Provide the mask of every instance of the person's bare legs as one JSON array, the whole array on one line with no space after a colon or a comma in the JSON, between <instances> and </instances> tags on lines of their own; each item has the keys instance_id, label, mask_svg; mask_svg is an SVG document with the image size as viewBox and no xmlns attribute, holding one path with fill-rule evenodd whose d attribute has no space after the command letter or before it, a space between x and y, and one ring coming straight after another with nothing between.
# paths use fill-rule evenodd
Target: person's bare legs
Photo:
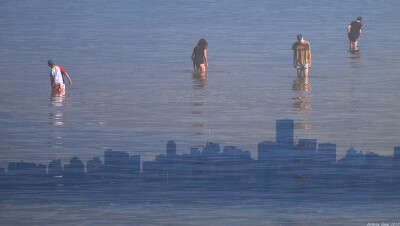
<instances>
[{"instance_id":1,"label":"person's bare legs","mask_svg":"<svg viewBox=\"0 0 400 226\"><path fill-rule=\"evenodd\" d=\"M196 65L194 65L194 72L196 73L200 73L200 68Z\"/></svg>"},{"instance_id":2,"label":"person's bare legs","mask_svg":"<svg viewBox=\"0 0 400 226\"><path fill-rule=\"evenodd\" d=\"M205 64L200 64L200 72L203 77L205 74Z\"/></svg>"},{"instance_id":3,"label":"person's bare legs","mask_svg":"<svg viewBox=\"0 0 400 226\"><path fill-rule=\"evenodd\" d=\"M351 42L350 40L350 50L358 50L357 43L358 45L358 40L354 42Z\"/></svg>"},{"instance_id":4,"label":"person's bare legs","mask_svg":"<svg viewBox=\"0 0 400 226\"><path fill-rule=\"evenodd\" d=\"M304 69L304 77L307 78L308 78L308 68L306 69Z\"/></svg>"},{"instance_id":5,"label":"person's bare legs","mask_svg":"<svg viewBox=\"0 0 400 226\"><path fill-rule=\"evenodd\" d=\"M300 77L302 74L302 69L297 69L297 75Z\"/></svg>"},{"instance_id":6,"label":"person's bare legs","mask_svg":"<svg viewBox=\"0 0 400 226\"><path fill-rule=\"evenodd\" d=\"M350 43L350 49L353 50L355 45L355 42L351 41L349 41Z\"/></svg>"},{"instance_id":7,"label":"person's bare legs","mask_svg":"<svg viewBox=\"0 0 400 226\"><path fill-rule=\"evenodd\" d=\"M355 41L353 45L354 45L354 50L355 50L359 49L357 47L358 41L359 40Z\"/></svg>"}]
</instances>

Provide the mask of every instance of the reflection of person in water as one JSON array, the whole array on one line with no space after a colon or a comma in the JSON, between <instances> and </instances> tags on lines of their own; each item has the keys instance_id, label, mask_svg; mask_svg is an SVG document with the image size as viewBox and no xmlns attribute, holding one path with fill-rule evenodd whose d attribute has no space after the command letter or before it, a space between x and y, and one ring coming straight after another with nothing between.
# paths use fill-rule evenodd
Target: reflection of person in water
<instances>
[{"instance_id":1,"label":"reflection of person in water","mask_svg":"<svg viewBox=\"0 0 400 226\"><path fill-rule=\"evenodd\" d=\"M191 58L193 62L195 72L199 72L200 71L203 75L205 72L205 68L208 67L207 51L206 49L208 45L207 41L204 39L200 39L197 44L197 45L193 50Z\"/></svg>"},{"instance_id":2,"label":"reflection of person in water","mask_svg":"<svg viewBox=\"0 0 400 226\"><path fill-rule=\"evenodd\" d=\"M207 73L201 74L195 72L194 74L193 72L193 89L200 89L205 90L207 89L207 85L208 75Z\"/></svg>"},{"instance_id":3,"label":"reflection of person in water","mask_svg":"<svg viewBox=\"0 0 400 226\"><path fill-rule=\"evenodd\" d=\"M50 106L52 107L56 107L50 114L51 120L52 120L51 124L57 126L64 125L65 114L60 107L66 106L69 104L71 96L70 95L66 96L65 94L60 93L52 92L50 98Z\"/></svg>"},{"instance_id":4,"label":"reflection of person in water","mask_svg":"<svg viewBox=\"0 0 400 226\"><path fill-rule=\"evenodd\" d=\"M348 51L349 55L349 59L357 59L357 60L361 59L361 51L359 50L355 50L349 49Z\"/></svg>"},{"instance_id":5,"label":"reflection of person in water","mask_svg":"<svg viewBox=\"0 0 400 226\"><path fill-rule=\"evenodd\" d=\"M57 129L57 127L66 125L66 118L68 114L69 113L65 113L65 109L61 107L63 107L69 105L71 100L71 95L66 96L64 93L60 93L54 92L52 90L50 98L50 102L51 110L49 114L49 123L53 126L48 137L49 141L49 147L54 148L58 148L63 147L64 141L64 137L62 131L62 130Z\"/></svg>"},{"instance_id":6,"label":"reflection of person in water","mask_svg":"<svg viewBox=\"0 0 400 226\"><path fill-rule=\"evenodd\" d=\"M306 93L311 92L311 88L310 83L308 77L306 77L298 76L296 80L293 81L292 90L296 91L297 92L303 92L301 93L308 92Z\"/></svg>"},{"instance_id":7,"label":"reflection of person in water","mask_svg":"<svg viewBox=\"0 0 400 226\"><path fill-rule=\"evenodd\" d=\"M362 32L362 23L361 25L362 17L360 16L358 17L357 17L356 21L352 21L350 25L347 27L348 37L350 45L350 49L358 50L357 49L357 44L359 39Z\"/></svg>"},{"instance_id":8,"label":"reflection of person in water","mask_svg":"<svg viewBox=\"0 0 400 226\"><path fill-rule=\"evenodd\" d=\"M297 75L297 79L293 81L292 90L296 92L295 96L292 99L296 101L292 104L296 112L302 115L307 115L311 113L311 97L312 95L311 90L311 86L308 77L298 76ZM307 119L300 119L299 122L295 122L295 128L298 129L309 129L312 127L311 126Z\"/></svg>"},{"instance_id":9,"label":"reflection of person in water","mask_svg":"<svg viewBox=\"0 0 400 226\"><path fill-rule=\"evenodd\" d=\"M56 66L55 61L51 59L49 59L48 62L48 66L51 67L50 77L52 89L52 92L61 94L65 94L65 87L63 75L64 75L68 78L70 86L71 84L72 86L72 82L67 72L60 66Z\"/></svg>"},{"instance_id":10,"label":"reflection of person in water","mask_svg":"<svg viewBox=\"0 0 400 226\"><path fill-rule=\"evenodd\" d=\"M350 66L352 68L360 68L360 61L362 57L361 55L361 51L359 50L353 50L352 49L348 50L349 67Z\"/></svg>"},{"instance_id":11,"label":"reflection of person in water","mask_svg":"<svg viewBox=\"0 0 400 226\"><path fill-rule=\"evenodd\" d=\"M67 106L69 101L70 101L70 95L66 96L65 94L61 93L53 92L52 90L50 98L50 106L55 107Z\"/></svg>"}]
</instances>

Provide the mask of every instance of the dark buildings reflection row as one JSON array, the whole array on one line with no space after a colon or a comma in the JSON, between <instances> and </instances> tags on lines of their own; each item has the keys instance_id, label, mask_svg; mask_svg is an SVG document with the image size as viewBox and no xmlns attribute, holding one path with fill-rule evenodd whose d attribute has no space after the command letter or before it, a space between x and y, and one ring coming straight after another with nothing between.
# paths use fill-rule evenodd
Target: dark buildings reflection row
<instances>
[{"instance_id":1,"label":"dark buildings reflection row","mask_svg":"<svg viewBox=\"0 0 400 226\"><path fill-rule=\"evenodd\" d=\"M123 151L114 151L110 149L104 152L104 164L98 156L86 162L86 170L83 162L77 157L72 158L69 163L63 166L60 159L54 160L47 165L24 162L9 162L8 171L2 169L1 174L6 177L18 178L37 176L52 178L118 178L122 179L133 178L142 181L148 181L166 183L179 182L199 182L210 181L224 182L228 181L235 182L247 182L295 179L315 179L321 181L330 179L334 181L343 180L360 181L380 178L387 182L400 182L400 147L394 147L394 157L384 157L372 152L365 153L356 151L352 146L347 152L345 157L336 162L336 145L329 143L318 144L316 139L299 139L297 143L294 142L294 121L289 119L276 120L276 141L263 141L258 144L258 160L253 159L250 152L233 146L226 146L221 150L219 144L210 141L202 148L191 148L190 153L177 154L175 141L168 141L166 148L166 154L157 155L154 161L145 161L141 169L140 155L130 155Z\"/></svg>"}]
</instances>

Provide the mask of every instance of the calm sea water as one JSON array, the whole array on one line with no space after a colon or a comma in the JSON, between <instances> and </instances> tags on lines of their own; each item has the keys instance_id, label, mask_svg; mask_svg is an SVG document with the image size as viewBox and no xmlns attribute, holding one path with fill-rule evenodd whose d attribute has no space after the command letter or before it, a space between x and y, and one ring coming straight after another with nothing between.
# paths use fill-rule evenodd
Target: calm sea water
<instances>
[{"instance_id":1,"label":"calm sea water","mask_svg":"<svg viewBox=\"0 0 400 226\"><path fill-rule=\"evenodd\" d=\"M257 159L257 143L266 140L275 141L275 119L294 118L296 125L295 138L315 138L320 142L337 143L337 158L340 159L352 144L357 150L370 151L387 156L393 156L393 146L400 146L399 98L400 22L397 17L400 6L398 1L267 1L83 1L60 2L38 0L34 1L0 1L0 167L7 167L8 162L21 160L46 164L58 157L65 163L75 155L85 161L94 156L102 156L105 149L110 148L141 155L142 161L153 160L154 156L164 152L167 140L175 140L179 153L188 153L190 148L214 141L222 146L233 145L251 152L253 158ZM311 43L313 61L308 81L298 79L292 65L291 46L299 32ZM52 97L49 84L49 69L46 62L50 57L65 68L72 80L65 97ZM206 78L193 75L190 57L193 48L201 37L209 42L208 50L209 66ZM346 27L358 16L363 16L363 33L360 39L358 53L349 53ZM233 209L224 213L227 218L237 213L239 209ZM108 213L116 210L103 209ZM253 210L254 215L263 213Z\"/></svg>"}]
</instances>

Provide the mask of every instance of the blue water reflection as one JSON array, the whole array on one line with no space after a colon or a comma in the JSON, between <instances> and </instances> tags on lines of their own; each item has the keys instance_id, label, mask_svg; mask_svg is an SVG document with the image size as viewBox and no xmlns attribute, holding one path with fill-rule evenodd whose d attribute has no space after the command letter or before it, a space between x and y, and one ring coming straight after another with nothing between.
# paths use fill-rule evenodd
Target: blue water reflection
<instances>
[{"instance_id":1,"label":"blue water reflection","mask_svg":"<svg viewBox=\"0 0 400 226\"><path fill-rule=\"evenodd\" d=\"M173 141L167 141L165 154L160 154L152 161L144 161L141 167L141 159L139 155L130 155L124 151L105 150L103 160L97 156L85 163L77 157L72 158L69 163L62 165L61 159L55 159L47 165L21 161L9 163L7 171L0 169L0 192L3 198L0 205L4 207L7 203L32 202L44 207L65 201L67 206L72 207L77 203L84 202L86 208L101 210L92 205L125 205L121 211L151 204L153 208L158 208L162 205L172 205L179 210L195 205L203 209L229 206L227 214L236 206L251 206L256 209L264 209L271 205L278 209L293 210L303 208L299 211L306 215L307 219L297 219L294 224L301 223L305 220L319 224L330 215L341 214L340 210L317 217L313 214L333 211L339 200L340 206L356 202L359 207L373 202L377 205L388 204L392 210L385 213L394 220L399 220L392 214L400 207L393 203L399 196L400 147L394 147L394 157L385 157L372 152L362 152L350 147L345 157L336 161L336 144L328 143L318 143L316 139L300 139L294 144L294 121L289 119L276 120L276 141L263 141L258 144L258 160L253 159L250 152L233 146L222 147L217 143L209 142L202 148L192 148L190 153L177 154L177 144ZM360 218L360 213L354 211L355 216L347 219L336 217L335 221L348 224L359 223L367 224L369 219ZM281 215L271 209L267 215L272 217L272 222L286 224L295 215ZM255 210L249 212L242 209L237 213L242 217L259 213ZM183 216L182 220L172 220L173 224L186 222L194 216ZM119 223L125 222L126 218L116 219L112 216L103 221L115 220ZM82 222L95 223L90 218L91 214L87 214ZM8 216L3 216L7 222L25 222L22 219L14 221ZM268 222L263 217L257 216L257 224ZM196 217L193 222L197 224L204 221L203 217ZM139 223L151 223L150 218L142 218ZM240 224L242 218L238 218L232 223ZM197 210L190 210L190 214L195 214ZM161 222L166 220L154 216ZM322 203L330 203L328 208ZM222 218L220 222L230 222ZM65 213L72 214L67 209Z\"/></svg>"}]
</instances>

